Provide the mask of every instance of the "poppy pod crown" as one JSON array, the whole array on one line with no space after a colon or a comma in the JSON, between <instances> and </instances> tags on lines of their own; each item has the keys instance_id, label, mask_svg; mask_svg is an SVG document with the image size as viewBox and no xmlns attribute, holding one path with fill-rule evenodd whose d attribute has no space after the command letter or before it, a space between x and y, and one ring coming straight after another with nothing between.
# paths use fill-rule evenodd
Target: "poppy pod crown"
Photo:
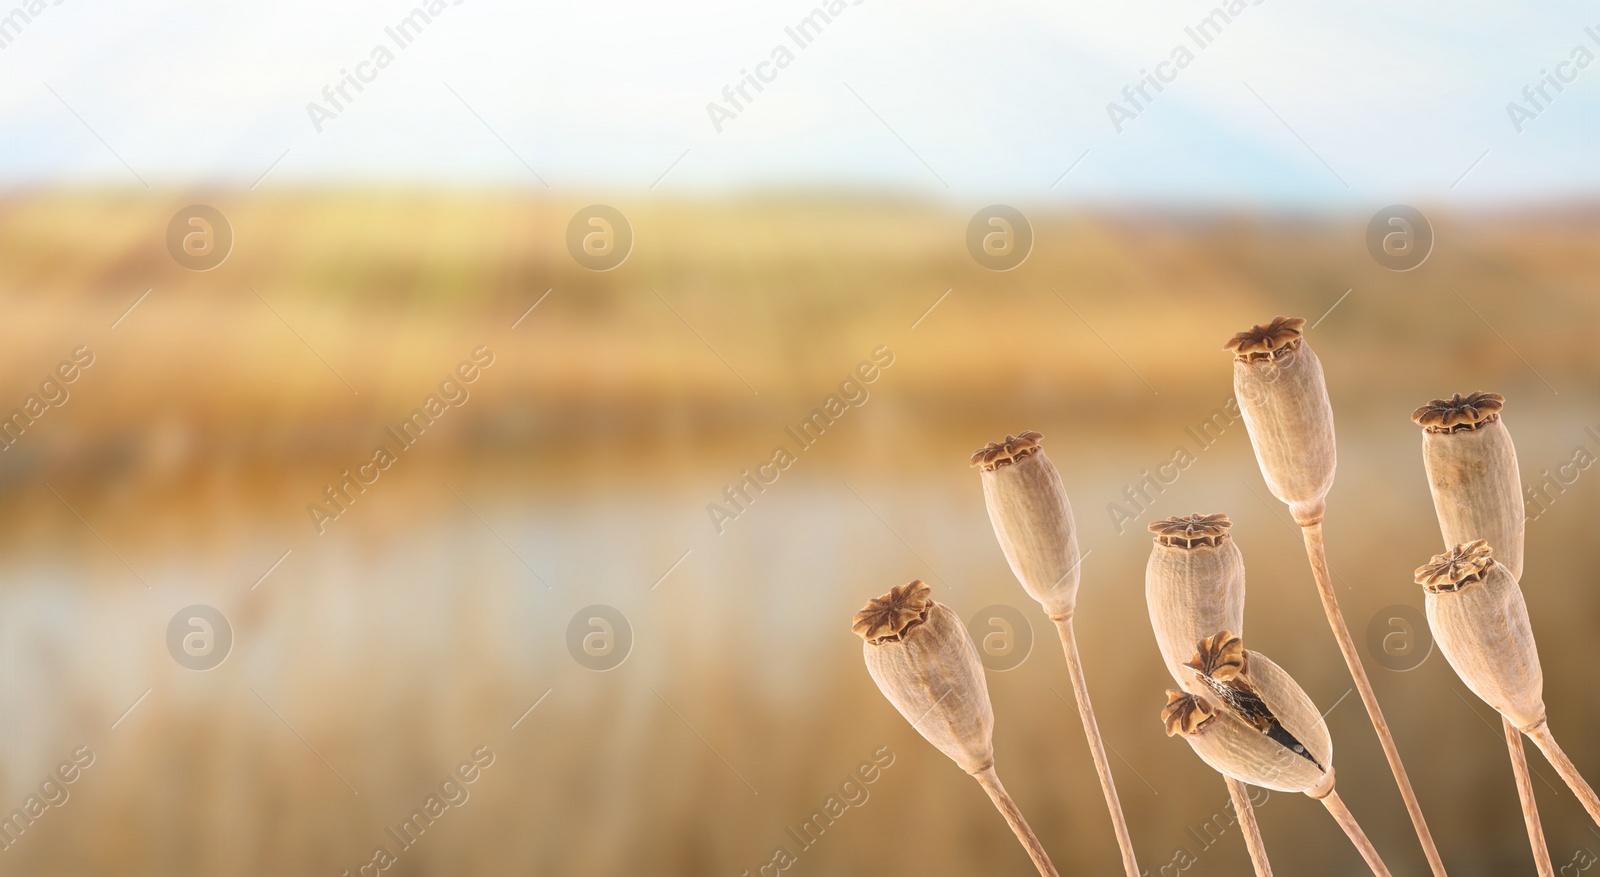
<instances>
[{"instance_id":1,"label":"poppy pod crown","mask_svg":"<svg viewBox=\"0 0 1600 877\"><path fill-rule=\"evenodd\" d=\"M1501 394L1478 391L1464 396L1458 393L1449 399L1435 399L1412 413L1412 420L1430 433L1444 433L1473 430L1498 420L1505 401Z\"/></svg>"}]
</instances>

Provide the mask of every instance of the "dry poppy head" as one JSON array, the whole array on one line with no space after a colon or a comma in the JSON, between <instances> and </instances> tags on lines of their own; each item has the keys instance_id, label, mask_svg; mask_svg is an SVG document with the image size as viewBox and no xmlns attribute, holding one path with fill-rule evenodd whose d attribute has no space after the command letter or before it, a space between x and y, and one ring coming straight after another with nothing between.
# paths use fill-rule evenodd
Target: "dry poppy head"
<instances>
[{"instance_id":1,"label":"dry poppy head","mask_svg":"<svg viewBox=\"0 0 1600 877\"><path fill-rule=\"evenodd\" d=\"M1419 567L1415 572L1415 582L1433 593L1457 591L1472 583L1482 581L1495 562L1492 549L1484 539L1460 544L1448 552L1434 556L1429 564Z\"/></svg>"},{"instance_id":2,"label":"dry poppy head","mask_svg":"<svg viewBox=\"0 0 1600 877\"><path fill-rule=\"evenodd\" d=\"M971 458L970 465L988 471L992 471L1000 467L1013 464L1037 452L1041 447L1042 434L1036 431L1024 431L1018 435L1007 435L1002 442L992 442L975 452Z\"/></svg>"},{"instance_id":3,"label":"dry poppy head","mask_svg":"<svg viewBox=\"0 0 1600 877\"><path fill-rule=\"evenodd\" d=\"M1166 690L1168 701L1160 714L1168 737L1181 734L1187 736L1198 733L1218 716L1205 701L1190 693L1174 690Z\"/></svg>"},{"instance_id":4,"label":"dry poppy head","mask_svg":"<svg viewBox=\"0 0 1600 877\"><path fill-rule=\"evenodd\" d=\"M1227 630L1198 641L1196 655L1185 665L1205 676L1226 683L1236 678L1244 670L1245 656L1241 638Z\"/></svg>"},{"instance_id":5,"label":"dry poppy head","mask_svg":"<svg viewBox=\"0 0 1600 877\"><path fill-rule=\"evenodd\" d=\"M928 610L932 604L930 587L919 579L907 584L893 587L890 592L872 600L854 616L852 630L869 643L897 642L914 626L927 620Z\"/></svg>"},{"instance_id":6,"label":"dry poppy head","mask_svg":"<svg viewBox=\"0 0 1600 877\"><path fill-rule=\"evenodd\" d=\"M1155 535L1154 541L1163 545L1184 548L1193 548L1200 545L1219 546L1226 540L1231 523L1226 514L1215 514L1207 515L1194 514L1185 516L1176 516L1148 523L1148 530Z\"/></svg>"},{"instance_id":7,"label":"dry poppy head","mask_svg":"<svg viewBox=\"0 0 1600 877\"><path fill-rule=\"evenodd\" d=\"M1262 360L1274 360L1298 348L1302 340L1305 318L1279 316L1266 325L1255 325L1249 330L1235 334L1225 345L1225 349L1231 350L1239 360L1247 361Z\"/></svg>"},{"instance_id":8,"label":"dry poppy head","mask_svg":"<svg viewBox=\"0 0 1600 877\"><path fill-rule=\"evenodd\" d=\"M1415 411L1412 416L1413 421L1430 433L1446 433L1473 430L1498 420L1505 401L1500 393L1475 392L1465 396L1458 393L1449 399L1436 399Z\"/></svg>"}]
</instances>

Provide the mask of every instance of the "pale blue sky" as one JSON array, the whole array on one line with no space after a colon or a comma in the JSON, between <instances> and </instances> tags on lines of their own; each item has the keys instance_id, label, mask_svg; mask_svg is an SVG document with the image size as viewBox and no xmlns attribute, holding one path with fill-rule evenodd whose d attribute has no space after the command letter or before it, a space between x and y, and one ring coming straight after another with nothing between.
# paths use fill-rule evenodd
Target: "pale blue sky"
<instances>
[{"instance_id":1,"label":"pale blue sky","mask_svg":"<svg viewBox=\"0 0 1600 877\"><path fill-rule=\"evenodd\" d=\"M64 184L185 186L224 183L277 187L339 181L517 186L581 190L701 192L820 186L905 191L960 200L1155 201L1361 206L1376 202L1476 203L1592 196L1600 192L1600 62L1576 74L1518 133L1505 108L1582 45L1600 55L1600 9L1572 2L1525 9L1501 3L1263 2L1247 6L1203 49L1184 32L1216 8L1208 1L1081 4L868 0L846 7L802 50L784 33L817 5L807 0L533 5L471 0L447 7L403 49L384 33L414 7L404 1L340 5L293 0L265 4L103 3L63 0L24 25L0 52L0 181L8 187ZM1106 107L1183 43L1194 60L1118 134ZM306 107L381 44L395 57L318 132ZM795 55L718 133L706 107L785 42Z\"/></svg>"}]
</instances>

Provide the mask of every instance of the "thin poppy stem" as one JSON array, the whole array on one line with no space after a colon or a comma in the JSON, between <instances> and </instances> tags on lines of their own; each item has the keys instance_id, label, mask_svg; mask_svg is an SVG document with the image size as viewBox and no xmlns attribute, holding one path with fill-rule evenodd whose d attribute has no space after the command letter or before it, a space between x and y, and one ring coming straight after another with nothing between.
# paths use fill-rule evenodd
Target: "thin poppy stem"
<instances>
[{"instance_id":1,"label":"thin poppy stem","mask_svg":"<svg viewBox=\"0 0 1600 877\"><path fill-rule=\"evenodd\" d=\"M1554 870L1543 831L1525 752L1521 733L1511 721L1502 716L1503 727L1530 844L1540 877L1554 877Z\"/></svg>"},{"instance_id":2,"label":"thin poppy stem","mask_svg":"<svg viewBox=\"0 0 1600 877\"><path fill-rule=\"evenodd\" d=\"M1025 820L1015 802L1004 788L992 765L974 776L989 795L1020 841L1042 877L1060 877L1039 841Z\"/></svg>"},{"instance_id":3,"label":"thin poppy stem","mask_svg":"<svg viewBox=\"0 0 1600 877\"><path fill-rule=\"evenodd\" d=\"M1445 869L1388 726L1338 604L1326 558L1322 525L1320 521L1301 528L1322 605L1343 657L1378 737L1432 872L1437 877L1446 877Z\"/></svg>"},{"instance_id":4,"label":"thin poppy stem","mask_svg":"<svg viewBox=\"0 0 1600 877\"><path fill-rule=\"evenodd\" d=\"M1254 869L1256 877L1272 877L1272 872L1264 844L1249 796L1248 788L1245 784L1232 778L1225 778L1228 789Z\"/></svg>"},{"instance_id":5,"label":"thin poppy stem","mask_svg":"<svg viewBox=\"0 0 1600 877\"><path fill-rule=\"evenodd\" d=\"M1055 620L1065 653L1076 701L1098 776L1115 831L1127 877L1141 877L1127 826L1089 696L1070 616Z\"/></svg>"}]
</instances>

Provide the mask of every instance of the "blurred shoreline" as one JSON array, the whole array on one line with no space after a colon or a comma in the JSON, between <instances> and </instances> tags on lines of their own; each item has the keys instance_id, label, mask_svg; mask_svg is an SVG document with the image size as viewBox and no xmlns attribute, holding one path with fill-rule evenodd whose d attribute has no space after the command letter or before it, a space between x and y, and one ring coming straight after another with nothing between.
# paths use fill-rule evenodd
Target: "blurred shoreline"
<instances>
[{"instance_id":1,"label":"blurred shoreline","mask_svg":"<svg viewBox=\"0 0 1600 877\"><path fill-rule=\"evenodd\" d=\"M1582 291L1600 262L1589 243L1600 230L1600 207L1544 217L1436 215L1437 235L1455 237L1414 275L1391 275L1370 262L1357 224L1328 217L1035 213L1036 249L1021 269L1000 275L974 267L963 248L964 216L916 202L779 198L625 204L639 241L624 268L600 275L577 267L559 244L574 201L451 193L213 194L237 235L232 255L214 272L194 273L173 264L158 233L177 199L54 193L13 194L0 201L0 300L24 331L0 355L0 413L20 403L64 351L87 343L102 359L73 389L73 399L0 456L0 482L89 471L102 478L135 467L229 467L344 458L370 450L372 426L400 419L462 350L487 343L504 361L433 441L464 447L525 447L531 454L600 452L626 461L658 447L721 445L801 418L863 351L887 343L913 363L886 383L901 406L976 424L993 421L1022 398L1032 410L1141 427L1161 418L1167 399L1227 399L1215 362L1219 337L1283 311L1319 318L1349 289L1356 292L1321 332L1349 355L1330 380L1371 395L1396 386L1380 376L1400 371L1473 372L1530 383L1523 347L1537 350L1541 373L1585 372L1591 353L1581 313L1600 318L1600 299ZM1484 322L1520 347L1485 340ZM1559 326L1541 315L1557 305L1570 313ZM909 328L948 289L948 300Z\"/></svg>"}]
</instances>

